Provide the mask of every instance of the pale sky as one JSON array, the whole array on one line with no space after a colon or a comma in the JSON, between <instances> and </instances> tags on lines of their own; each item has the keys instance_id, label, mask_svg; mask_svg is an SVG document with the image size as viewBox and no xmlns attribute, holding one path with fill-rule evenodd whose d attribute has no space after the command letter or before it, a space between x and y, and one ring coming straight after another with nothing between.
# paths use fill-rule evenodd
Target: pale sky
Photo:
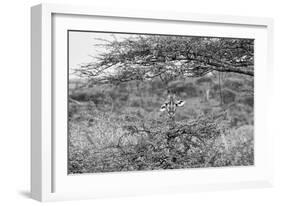
<instances>
[{"instance_id":1,"label":"pale sky","mask_svg":"<svg viewBox=\"0 0 281 206\"><path fill-rule=\"evenodd\" d=\"M103 47L99 47L94 45L97 44L101 44L105 42L96 39L99 38L107 40L114 40L114 38L111 33L107 33L87 32L82 32L70 31L69 34L69 74L70 72L69 77L73 78L77 77L71 74L75 68L79 68L79 65L86 63L94 62L93 61L93 57L97 56L99 53L103 53L107 50ZM133 34L114 34L117 40L121 40L121 39L130 37Z\"/></svg>"}]
</instances>

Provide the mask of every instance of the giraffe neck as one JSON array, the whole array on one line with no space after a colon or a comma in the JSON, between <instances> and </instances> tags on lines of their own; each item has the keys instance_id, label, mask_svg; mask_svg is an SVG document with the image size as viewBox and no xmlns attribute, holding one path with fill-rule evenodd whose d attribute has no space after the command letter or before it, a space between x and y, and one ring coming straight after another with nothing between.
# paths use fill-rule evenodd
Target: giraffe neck
<instances>
[{"instance_id":1,"label":"giraffe neck","mask_svg":"<svg viewBox=\"0 0 281 206\"><path fill-rule=\"evenodd\" d=\"M167 113L168 111L168 121L169 129L171 129L175 127L175 116L176 108L175 99L174 95L169 95L168 100L169 101L168 104Z\"/></svg>"},{"instance_id":2,"label":"giraffe neck","mask_svg":"<svg viewBox=\"0 0 281 206\"><path fill-rule=\"evenodd\" d=\"M172 117L170 116L168 120L168 125L169 129L171 129L175 128L176 124L175 122L175 118L173 115Z\"/></svg>"}]
</instances>

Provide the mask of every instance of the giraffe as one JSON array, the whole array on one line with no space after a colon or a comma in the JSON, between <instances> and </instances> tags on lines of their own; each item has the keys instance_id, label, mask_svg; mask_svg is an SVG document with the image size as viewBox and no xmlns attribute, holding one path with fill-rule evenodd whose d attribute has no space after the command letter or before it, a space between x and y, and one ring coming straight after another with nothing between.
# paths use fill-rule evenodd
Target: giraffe
<instances>
[{"instance_id":1,"label":"giraffe","mask_svg":"<svg viewBox=\"0 0 281 206\"><path fill-rule=\"evenodd\" d=\"M168 126L169 132L172 132L176 125L175 122L175 115L177 107L182 107L185 103L185 101L176 99L176 95L175 94L171 94L168 90L168 97L164 104L160 107L160 112L165 112L166 110L168 117ZM173 138L170 138L170 137L167 132L166 135L167 144L166 151L169 159L173 162L177 161L176 160L176 157L173 156L172 153L174 147Z\"/></svg>"},{"instance_id":2,"label":"giraffe","mask_svg":"<svg viewBox=\"0 0 281 206\"><path fill-rule=\"evenodd\" d=\"M212 72L208 72L205 76L207 80L206 83L207 83L206 87L207 86L205 90L205 101L209 102L210 98L210 90L213 83L213 79L215 76L215 74L211 71Z\"/></svg>"},{"instance_id":3,"label":"giraffe","mask_svg":"<svg viewBox=\"0 0 281 206\"><path fill-rule=\"evenodd\" d=\"M213 71L209 72L195 82L201 87L202 96L202 100L200 101L205 102L209 102L210 98L210 94L211 88L214 82L213 80L216 75L212 72Z\"/></svg>"},{"instance_id":4,"label":"giraffe","mask_svg":"<svg viewBox=\"0 0 281 206\"><path fill-rule=\"evenodd\" d=\"M175 124L175 115L177 107L182 107L185 103L185 101L181 100L177 100L175 94L172 94L168 93L168 97L164 104L160 107L160 112L162 112L166 111L168 115L169 119L168 121L170 129L174 128Z\"/></svg>"}]
</instances>

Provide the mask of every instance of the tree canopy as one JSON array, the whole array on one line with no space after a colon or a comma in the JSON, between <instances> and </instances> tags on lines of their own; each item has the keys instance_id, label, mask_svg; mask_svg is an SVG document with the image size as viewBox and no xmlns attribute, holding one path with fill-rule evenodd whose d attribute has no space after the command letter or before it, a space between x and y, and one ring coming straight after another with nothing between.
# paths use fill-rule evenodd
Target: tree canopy
<instances>
[{"instance_id":1,"label":"tree canopy","mask_svg":"<svg viewBox=\"0 0 281 206\"><path fill-rule=\"evenodd\" d=\"M177 78L195 77L202 76L212 71L239 73L243 75L254 76L254 40L250 39L242 39L202 37L169 36L157 35L136 35L127 39L119 40L115 39L110 41L103 39L100 45L105 47L106 51L96 56L94 62L86 63L76 70L77 74L83 77L88 77L92 84L98 84L109 83L116 84L136 80L151 80L155 78L160 78L163 82L168 82Z\"/></svg>"}]
</instances>

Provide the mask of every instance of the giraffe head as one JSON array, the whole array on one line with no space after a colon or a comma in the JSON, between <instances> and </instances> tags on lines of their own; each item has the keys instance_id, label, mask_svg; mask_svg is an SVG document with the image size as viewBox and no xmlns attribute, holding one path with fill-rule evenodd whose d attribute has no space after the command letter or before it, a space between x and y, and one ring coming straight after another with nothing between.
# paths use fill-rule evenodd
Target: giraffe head
<instances>
[{"instance_id":1,"label":"giraffe head","mask_svg":"<svg viewBox=\"0 0 281 206\"><path fill-rule=\"evenodd\" d=\"M162 112L167 111L169 118L174 118L177 107L182 107L185 103L185 101L181 100L176 100L176 98L174 94L169 94L167 99L164 104L160 107L160 111Z\"/></svg>"}]
</instances>

